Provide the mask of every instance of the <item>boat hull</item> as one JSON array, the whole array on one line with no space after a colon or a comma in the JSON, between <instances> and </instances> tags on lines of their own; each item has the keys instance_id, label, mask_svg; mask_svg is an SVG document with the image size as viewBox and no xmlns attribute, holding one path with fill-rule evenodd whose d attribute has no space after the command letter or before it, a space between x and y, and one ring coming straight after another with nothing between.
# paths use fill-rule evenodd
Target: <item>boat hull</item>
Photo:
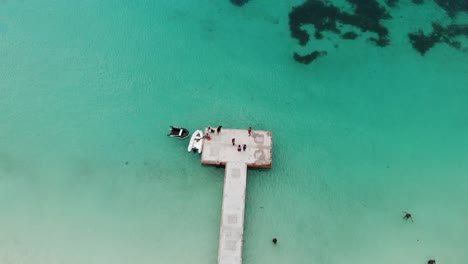
<instances>
[{"instance_id":1,"label":"boat hull","mask_svg":"<svg viewBox=\"0 0 468 264\"><path fill-rule=\"evenodd\" d=\"M192 135L191 139L187 148L188 152L195 151L201 154L202 151L204 138L203 137L203 132L200 130L196 130Z\"/></svg>"},{"instance_id":2,"label":"boat hull","mask_svg":"<svg viewBox=\"0 0 468 264\"><path fill-rule=\"evenodd\" d=\"M183 139L188 138L190 134L189 130L185 129L186 128L182 128L171 126L170 127L170 132L168 135L169 137Z\"/></svg>"}]
</instances>

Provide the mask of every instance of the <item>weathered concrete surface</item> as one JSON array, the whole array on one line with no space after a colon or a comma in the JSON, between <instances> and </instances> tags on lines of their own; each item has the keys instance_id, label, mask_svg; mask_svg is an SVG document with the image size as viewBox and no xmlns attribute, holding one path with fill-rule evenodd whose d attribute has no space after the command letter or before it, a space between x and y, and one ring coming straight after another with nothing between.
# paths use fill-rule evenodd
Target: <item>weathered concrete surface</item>
<instances>
[{"instance_id":1,"label":"weathered concrete surface","mask_svg":"<svg viewBox=\"0 0 468 264\"><path fill-rule=\"evenodd\" d=\"M218 255L218 264L242 264L242 252L244 223L244 216L246 187L247 167L244 162L226 162L223 198L221 222Z\"/></svg>"},{"instance_id":2,"label":"weathered concrete surface","mask_svg":"<svg viewBox=\"0 0 468 264\"><path fill-rule=\"evenodd\" d=\"M228 162L244 162L248 167L255 168L272 168L272 133L269 131L264 131L252 130L251 136L248 135L247 129L224 129L223 127L220 134L210 132L211 140L204 140L203 149L201 160L201 164L212 165L224 165ZM245 143L247 147L245 151L238 152L237 147L239 145L243 146ZM232 145L232 139L235 138L235 146Z\"/></svg>"},{"instance_id":3,"label":"weathered concrete surface","mask_svg":"<svg viewBox=\"0 0 468 264\"><path fill-rule=\"evenodd\" d=\"M247 168L272 168L272 133L269 131L263 131L253 130L249 137L247 129L222 129L220 133L209 133L211 140L205 139L203 143L203 150L201 158L201 163L207 165L225 166L225 175L222 210L218 255L218 264L242 264L242 253L244 222L244 215L246 188ZM246 144L246 150L238 151L238 146ZM231 144L234 137L235 145Z\"/></svg>"}]
</instances>

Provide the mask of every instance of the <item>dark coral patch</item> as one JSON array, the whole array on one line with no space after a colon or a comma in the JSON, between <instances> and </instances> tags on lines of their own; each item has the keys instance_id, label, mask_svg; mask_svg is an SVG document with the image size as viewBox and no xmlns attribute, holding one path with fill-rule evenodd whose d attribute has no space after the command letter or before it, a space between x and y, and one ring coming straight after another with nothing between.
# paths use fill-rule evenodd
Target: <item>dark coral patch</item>
<instances>
[{"instance_id":1,"label":"dark coral patch","mask_svg":"<svg viewBox=\"0 0 468 264\"><path fill-rule=\"evenodd\" d=\"M408 34L408 36L412 45L421 55L425 55L425 53L435 45L438 41L435 37L430 35L428 36L424 35L423 31L419 30L418 32Z\"/></svg>"},{"instance_id":2,"label":"dark coral patch","mask_svg":"<svg viewBox=\"0 0 468 264\"><path fill-rule=\"evenodd\" d=\"M378 27L377 25L381 19L387 19L391 18L391 17L384 7L379 4L378 1L372 0L368 1L356 0L346 0L354 6L355 10L355 15L357 15L368 21L371 24L376 24L373 26Z\"/></svg>"},{"instance_id":3,"label":"dark coral patch","mask_svg":"<svg viewBox=\"0 0 468 264\"><path fill-rule=\"evenodd\" d=\"M244 5L250 1L248 0L230 0L233 5L239 6L239 7Z\"/></svg>"},{"instance_id":4,"label":"dark coral patch","mask_svg":"<svg viewBox=\"0 0 468 264\"><path fill-rule=\"evenodd\" d=\"M318 58L322 56L324 56L328 53L325 51L314 51L309 54L305 55L299 55L298 53L294 53L294 59L298 62L304 64L308 64L312 62Z\"/></svg>"},{"instance_id":5,"label":"dark coral patch","mask_svg":"<svg viewBox=\"0 0 468 264\"><path fill-rule=\"evenodd\" d=\"M350 31L352 32L347 32L341 35L341 38L345 39L349 39L353 40L357 38L358 36L358 34L354 32Z\"/></svg>"},{"instance_id":6,"label":"dark coral patch","mask_svg":"<svg viewBox=\"0 0 468 264\"><path fill-rule=\"evenodd\" d=\"M311 24L315 26L315 36L317 39L321 39L322 31L330 31L339 33L337 26L336 21L341 11L336 7L332 5L325 5L322 1L312 0L304 3L303 5L293 8L289 15L289 25L292 37L297 39L302 47L308 43L310 37L307 31L301 28L306 24Z\"/></svg>"},{"instance_id":7,"label":"dark coral patch","mask_svg":"<svg viewBox=\"0 0 468 264\"><path fill-rule=\"evenodd\" d=\"M388 45L389 42L388 37L388 29L382 25L381 25L380 21L384 19L390 19L391 17L387 11L378 2L374 0L370 1L352 0L346 0L354 6L355 10L355 14L351 15L343 12L343 23L352 25L358 27L363 31L370 31L378 34L378 38L371 38L369 39L377 45L382 47Z\"/></svg>"},{"instance_id":8,"label":"dark coral patch","mask_svg":"<svg viewBox=\"0 0 468 264\"><path fill-rule=\"evenodd\" d=\"M439 6L445 10L450 17L454 17L456 16L458 12L468 12L468 0L434 0Z\"/></svg>"},{"instance_id":9,"label":"dark coral patch","mask_svg":"<svg viewBox=\"0 0 468 264\"><path fill-rule=\"evenodd\" d=\"M385 0L385 3L390 7L395 7L397 5L398 1L399 0Z\"/></svg>"},{"instance_id":10,"label":"dark coral patch","mask_svg":"<svg viewBox=\"0 0 468 264\"><path fill-rule=\"evenodd\" d=\"M331 4L327 4L318 0L308 0L303 4L293 8L289 15L289 24L291 36L299 41L300 46L304 46L310 41L310 36L308 32L301 27L308 24L315 26L314 38L319 39L323 38L323 31L328 31L337 34L341 34L338 23L354 26L365 32L372 32L378 35L368 39L376 45L383 47L389 45L388 29L379 22L383 19L389 19L390 15L377 1L373 0L364 1L358 0L346 0L353 5L354 13L352 14L343 11ZM358 36L348 32L341 36L350 39L356 38Z\"/></svg>"},{"instance_id":11,"label":"dark coral patch","mask_svg":"<svg viewBox=\"0 0 468 264\"><path fill-rule=\"evenodd\" d=\"M438 43L446 43L451 46L457 49L461 49L462 47L461 43L453 38L460 36L464 36L468 37L468 25L462 25L452 24L445 27L437 23L432 24L433 30L429 35L425 35L422 30L412 33L408 34L411 43L414 48L422 55L423 55L430 49Z\"/></svg>"},{"instance_id":12,"label":"dark coral patch","mask_svg":"<svg viewBox=\"0 0 468 264\"><path fill-rule=\"evenodd\" d=\"M368 39L373 42L374 42L375 45L380 47L384 47L388 46L390 41L389 38L385 37L386 38L376 38L372 37Z\"/></svg>"}]
</instances>

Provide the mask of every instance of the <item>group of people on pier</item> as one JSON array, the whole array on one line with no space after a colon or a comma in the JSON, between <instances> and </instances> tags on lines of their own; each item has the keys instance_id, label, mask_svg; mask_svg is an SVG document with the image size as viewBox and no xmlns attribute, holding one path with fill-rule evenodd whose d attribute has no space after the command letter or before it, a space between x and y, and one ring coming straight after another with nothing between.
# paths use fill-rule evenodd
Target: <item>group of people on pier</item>
<instances>
[{"instance_id":1,"label":"group of people on pier","mask_svg":"<svg viewBox=\"0 0 468 264\"><path fill-rule=\"evenodd\" d=\"M247 145L245 144L243 144L242 148L241 145L238 145L237 150L239 152L243 151L241 150L245 151L247 147ZM251 136L252 129L250 126L247 130L248 132L248 136ZM234 146L236 145L235 138L232 138L232 145Z\"/></svg>"},{"instance_id":2,"label":"group of people on pier","mask_svg":"<svg viewBox=\"0 0 468 264\"><path fill-rule=\"evenodd\" d=\"M220 124L216 129L215 129L210 126L207 127L205 134L203 137L205 139L210 140L211 138L210 133L215 133L219 135L221 133L222 127ZM237 148L237 151L240 152L243 150L244 151L246 151L247 145L245 144L244 143L241 147L240 143ZM252 132L252 127L249 126L247 130L248 134L248 136L251 136ZM236 145L235 138L232 138L232 145L234 146Z\"/></svg>"},{"instance_id":3,"label":"group of people on pier","mask_svg":"<svg viewBox=\"0 0 468 264\"><path fill-rule=\"evenodd\" d=\"M222 126L220 124L216 129L216 130L212 128L210 127L212 126L208 126L206 130L206 132L204 136L205 139L210 140L211 138L210 133L212 133L216 132L217 134L221 133Z\"/></svg>"}]
</instances>

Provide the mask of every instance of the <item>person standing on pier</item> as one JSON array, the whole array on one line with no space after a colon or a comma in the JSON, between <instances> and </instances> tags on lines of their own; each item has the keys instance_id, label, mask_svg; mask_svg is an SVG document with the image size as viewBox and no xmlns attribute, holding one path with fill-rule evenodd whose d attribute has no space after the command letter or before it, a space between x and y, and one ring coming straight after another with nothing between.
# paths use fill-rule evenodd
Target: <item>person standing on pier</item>
<instances>
[{"instance_id":1,"label":"person standing on pier","mask_svg":"<svg viewBox=\"0 0 468 264\"><path fill-rule=\"evenodd\" d=\"M240 152L241 150L241 145L238 145L237 151Z\"/></svg>"},{"instance_id":2,"label":"person standing on pier","mask_svg":"<svg viewBox=\"0 0 468 264\"><path fill-rule=\"evenodd\" d=\"M243 149L245 152L246 148L246 144L243 145Z\"/></svg>"},{"instance_id":3,"label":"person standing on pier","mask_svg":"<svg viewBox=\"0 0 468 264\"><path fill-rule=\"evenodd\" d=\"M248 136L251 136L252 129L249 125L248 132Z\"/></svg>"},{"instance_id":4,"label":"person standing on pier","mask_svg":"<svg viewBox=\"0 0 468 264\"><path fill-rule=\"evenodd\" d=\"M232 138L232 145L235 146L235 138Z\"/></svg>"},{"instance_id":5,"label":"person standing on pier","mask_svg":"<svg viewBox=\"0 0 468 264\"><path fill-rule=\"evenodd\" d=\"M218 126L216 132L217 130L217 134L221 133L222 126L220 126L222 125Z\"/></svg>"}]
</instances>

